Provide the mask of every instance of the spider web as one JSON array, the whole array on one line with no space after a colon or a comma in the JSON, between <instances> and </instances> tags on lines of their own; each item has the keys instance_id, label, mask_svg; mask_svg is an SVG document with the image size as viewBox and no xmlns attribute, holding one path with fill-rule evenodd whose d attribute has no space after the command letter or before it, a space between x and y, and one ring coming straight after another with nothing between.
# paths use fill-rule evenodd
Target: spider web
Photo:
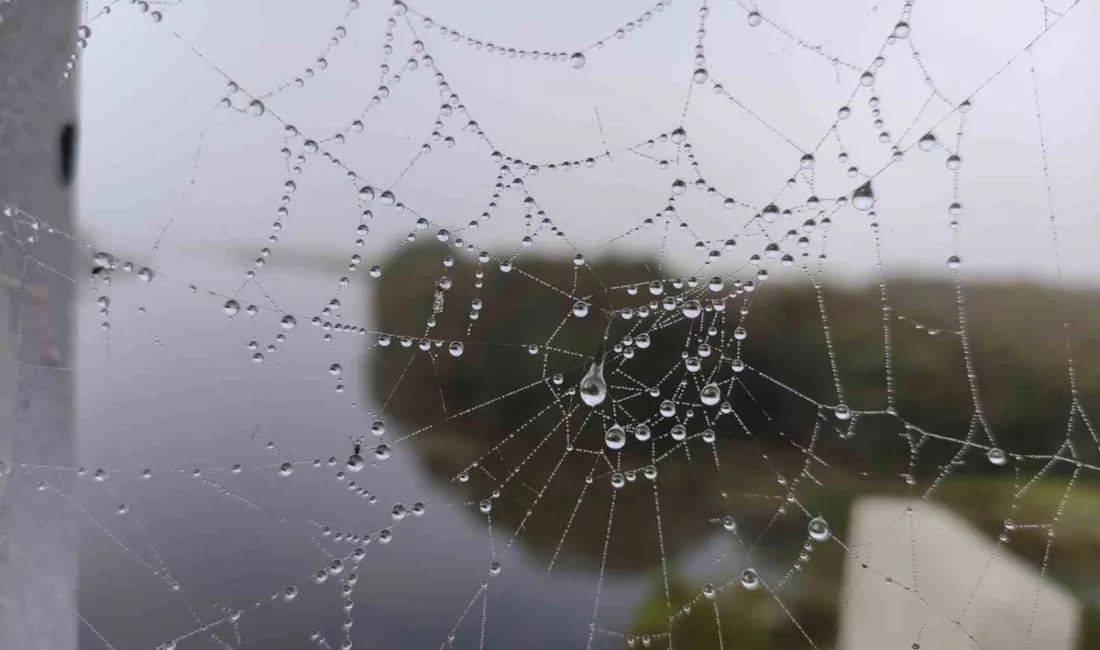
<instances>
[{"instance_id":1,"label":"spider web","mask_svg":"<svg viewBox=\"0 0 1100 650\"><path fill-rule=\"evenodd\" d=\"M923 1L824 7L806 3L672 2L527 7L362 1L267 5L116 1L85 6L73 65L56 73L63 84L82 80L86 119L80 232L62 232L51 217L7 204L0 229L22 305L34 300L33 276L65 268L39 251L60 242L75 263L77 353L40 364L13 354L21 373L71 372L78 389L80 465L50 467L5 457L4 480L69 515L81 533L80 596L68 602L86 648L413 647L869 647L867 597L894 605L898 622L874 647L1091 647L1098 637L1095 588L1100 437L1090 420L1100 402L1091 329L1100 323L1087 240L1093 207L1070 189L1095 177L1095 161L1071 163L1090 103L1057 84L1096 13L1081 2L1020 2L990 14ZM945 529L977 539L980 563L958 568L963 551ZM25 547L11 557L34 567L52 561Z\"/></svg>"}]
</instances>

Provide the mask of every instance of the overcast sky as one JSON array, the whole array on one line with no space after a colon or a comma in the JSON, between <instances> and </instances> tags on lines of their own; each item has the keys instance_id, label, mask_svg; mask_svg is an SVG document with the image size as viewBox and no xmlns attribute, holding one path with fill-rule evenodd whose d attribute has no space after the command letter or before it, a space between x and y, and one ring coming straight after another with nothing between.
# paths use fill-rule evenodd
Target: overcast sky
<instances>
[{"instance_id":1,"label":"overcast sky","mask_svg":"<svg viewBox=\"0 0 1100 650\"><path fill-rule=\"evenodd\" d=\"M310 3L244 1L166 6L160 25L125 3L95 21L82 72L81 213L85 229L98 245L140 258L149 252L170 215L176 215L154 263L178 277L196 262L254 253L265 244L287 173L279 150L284 144L282 119L318 141L348 127L376 91L387 2L365 2L345 20L346 1ZM878 175L874 182L887 269L945 273L944 260L957 249L967 272L1053 276L1055 265L1031 70L1034 62L1065 278L1090 280L1100 268L1092 249L1097 238L1100 83L1094 74L1100 13L1093 2L1078 5L1044 38L988 84L984 82L1045 29L1040 0L959 3L925 0L913 8L910 38L936 88L948 101L933 98L900 143L906 158ZM816 193L827 198L849 193L863 180L845 177L847 166L874 175L889 161L890 147L876 141L868 99L877 94L886 129L897 140L928 98L929 89L906 41L886 47L873 90L859 87L839 136L852 160L840 165L836 137L822 139L898 18L901 2L766 3L763 25L749 26L745 7L723 0L711 4L705 47L708 82L694 87L684 124L707 182L748 206L729 211L694 189L679 200L680 214L701 238L721 241L737 233L754 213L778 195L780 208L801 206L810 192L804 182L779 196L804 151L817 155ZM609 149L619 150L678 127L692 73L698 5L678 0L626 37L586 51L587 65L503 57L448 39L409 16L439 68L498 150L534 163L581 159L604 151L596 118L598 108ZM661 227L603 246L664 206L674 178L696 179L670 143L638 154L622 152L590 169L527 178L527 188L582 253L656 251ZM416 2L413 7L480 41L570 53L594 44L648 8L641 3L564 0L556 3ZM366 131L324 146L374 186L389 187L428 138L440 101L430 70L422 66L391 85L391 95L368 116ZM454 114L442 131L458 141L452 150L437 143L394 188L400 199L434 222L455 230L483 212L491 194L496 170L487 145L460 128L466 119ZM355 184L315 155L305 166L274 263L292 264L296 253L347 255L358 215ZM873 271L873 242L866 215L847 207L836 216L828 244L829 273L860 276ZM323 53L338 24L347 32L315 77L265 100L269 113L255 117L215 107L228 90L215 65L256 96L294 80ZM948 225L953 184L943 148L925 153L911 145L928 130L953 149L958 120L950 111L969 96L973 104L964 129L958 199L965 207L956 245ZM502 256L518 248L521 193L508 192L493 222L468 239ZM379 209L367 250L389 250L412 227L412 216ZM672 232L668 257L682 269L696 269L704 257L693 250L694 235ZM390 60L395 72L409 57L412 37L401 23ZM555 255L573 252L543 236L530 252ZM763 246L750 241L722 261L740 263ZM754 115L712 91L716 80ZM776 237L809 215L770 227ZM660 171L654 159L671 159L671 168ZM798 45L790 36L821 48L820 53ZM244 108L249 98L237 92L233 102ZM289 144L297 156L303 143L300 137Z\"/></svg>"}]
</instances>

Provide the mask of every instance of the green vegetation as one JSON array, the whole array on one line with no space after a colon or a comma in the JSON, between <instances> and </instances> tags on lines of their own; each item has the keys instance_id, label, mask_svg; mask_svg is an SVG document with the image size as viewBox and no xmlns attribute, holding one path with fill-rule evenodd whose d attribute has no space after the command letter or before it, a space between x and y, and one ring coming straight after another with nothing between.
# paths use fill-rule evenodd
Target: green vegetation
<instances>
[{"instance_id":1,"label":"green vegetation","mask_svg":"<svg viewBox=\"0 0 1100 650\"><path fill-rule=\"evenodd\" d=\"M606 571L646 575L660 569L661 547L672 564L723 530L719 520L733 514L743 540L761 540L754 553L768 561L790 566L806 538L806 518L793 505L786 516L774 517L795 480L799 504L827 518L842 539L852 499L870 494L923 495L950 464L950 472L930 494L994 540L1007 517L1047 523L1063 508L1047 572L1088 604L1087 647L1100 647L1100 618L1095 611L1100 565L1093 560L1100 537L1100 485L1093 470L1080 471L1067 501L1062 501L1075 464L1020 456L1056 454L1100 466L1097 443L1076 415L1071 450L1063 447L1071 404L1064 312L1074 356L1077 397L1086 414L1100 407L1099 355L1100 293L1017 283L972 282L964 285L972 365L987 423L1010 462L995 467L980 448L961 448L958 439L990 444L976 416L958 322L958 297L951 283L899 277L888 282L891 366L897 416L887 415L887 360L879 286L823 289L835 362L847 405L857 412L878 411L842 423L830 410L839 401L818 301L812 286L768 283L747 297L752 301L730 300L721 327L728 343L738 323L748 330L741 354L749 368L721 388L743 425L728 415L717 421L714 447L695 439L657 464L663 539L655 526L654 491L642 475L617 494ZM367 359L375 403L385 403L386 422L406 433L425 429L406 442L431 477L462 501L476 501L501 486L493 507L494 523L512 532L524 527L518 543L536 559L595 571L600 566L612 493L609 464L593 454L564 453L567 438L579 449L602 449L605 424L583 406L566 419L567 403L555 404L553 392L576 384L604 339L607 311L652 301L646 285L655 275L650 260L606 260L579 271L569 260L522 259L510 274L488 265L480 292L472 286L476 267L464 254L449 269L438 263L448 251L434 243L407 247L384 265L393 281L381 280L370 314L375 330L422 335L441 275L454 279L430 338L465 341L463 355L455 360L442 347L434 361L414 346L377 349ZM661 399L642 394L627 399L627 387L659 385L666 396L681 378L688 325L683 322L649 332L653 343L622 366L630 377L615 373L614 354L607 376L620 425L653 416ZM842 557L834 544L817 550L800 579L799 596L787 603L812 636L827 647L834 634ZM723 628L741 635L735 648L794 647L802 637L785 619L774 621L723 595ZM677 626L677 636L711 644L715 630L711 603L704 601ZM1013 532L1008 548L1038 567L1047 542L1043 529ZM636 634L667 632L663 586L639 615ZM652 461L649 448L629 436L620 467L639 470ZM612 321L608 344L650 329L652 318ZM675 584L674 606L694 599L700 585ZM577 296L590 296L591 311L585 319L569 315ZM1042 470L1042 477L1014 501L1018 488ZM471 299L481 299L480 319L469 320ZM691 435L706 427L698 404ZM666 436L655 445L659 456L674 445ZM543 379L557 373L565 377L560 389ZM547 342L549 346L529 355L526 344ZM727 355L719 380L733 378ZM704 370L719 362L718 350L704 361ZM813 440L815 460L807 465L805 450ZM635 296L624 290L629 283L643 283ZM666 432L670 423L654 425L655 438ZM750 305L749 315L739 323L740 304ZM478 461L465 482L455 477ZM921 445L911 467L911 444ZM949 438L921 437L920 429Z\"/></svg>"}]
</instances>

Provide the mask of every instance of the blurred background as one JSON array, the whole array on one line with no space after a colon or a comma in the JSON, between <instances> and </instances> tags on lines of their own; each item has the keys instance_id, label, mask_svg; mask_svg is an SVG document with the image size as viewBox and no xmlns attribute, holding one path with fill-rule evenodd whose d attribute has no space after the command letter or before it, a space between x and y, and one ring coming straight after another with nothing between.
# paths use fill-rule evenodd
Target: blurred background
<instances>
[{"instance_id":1,"label":"blurred background","mask_svg":"<svg viewBox=\"0 0 1100 650\"><path fill-rule=\"evenodd\" d=\"M1096 6L1082 2L714 2L608 3L378 2L118 2L77 7L78 20L45 19L35 33L56 33L59 66L40 76L79 101L75 225L66 206L0 195L18 210L3 225L9 312L39 295L27 275L43 261L66 271L52 321L15 316L8 330L70 330L76 346L7 353L16 398L33 393L18 378L39 364L63 369L75 395L69 457L5 451L7 485L30 507L55 512L80 539L67 550L23 544L12 564L46 571L76 554L72 593L51 616L77 629L67 648L433 647L1090 648L1099 645L1100 441L1091 420L1100 404L1097 187ZM600 360L608 387L605 402L590 408L574 391ZM36 224L45 231L57 250L14 245ZM0 4L0 36L21 21Z\"/></svg>"}]
</instances>

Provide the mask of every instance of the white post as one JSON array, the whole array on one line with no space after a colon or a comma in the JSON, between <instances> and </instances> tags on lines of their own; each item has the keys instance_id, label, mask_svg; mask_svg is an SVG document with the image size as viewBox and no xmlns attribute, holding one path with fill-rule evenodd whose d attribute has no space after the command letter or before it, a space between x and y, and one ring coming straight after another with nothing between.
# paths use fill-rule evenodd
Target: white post
<instances>
[{"instance_id":1,"label":"white post","mask_svg":"<svg viewBox=\"0 0 1100 650\"><path fill-rule=\"evenodd\" d=\"M996 551L996 539L975 529L969 522L936 503L888 497L867 497L853 503L848 538L844 540L855 555L846 561L837 649L842 650L880 650L884 648L909 648L916 642L920 648L940 650L1004 649L1029 647L1038 650L1071 650L1076 647L1081 619L1081 603L1048 576L1044 580L1037 568L1013 555L1010 543Z\"/></svg>"}]
</instances>

